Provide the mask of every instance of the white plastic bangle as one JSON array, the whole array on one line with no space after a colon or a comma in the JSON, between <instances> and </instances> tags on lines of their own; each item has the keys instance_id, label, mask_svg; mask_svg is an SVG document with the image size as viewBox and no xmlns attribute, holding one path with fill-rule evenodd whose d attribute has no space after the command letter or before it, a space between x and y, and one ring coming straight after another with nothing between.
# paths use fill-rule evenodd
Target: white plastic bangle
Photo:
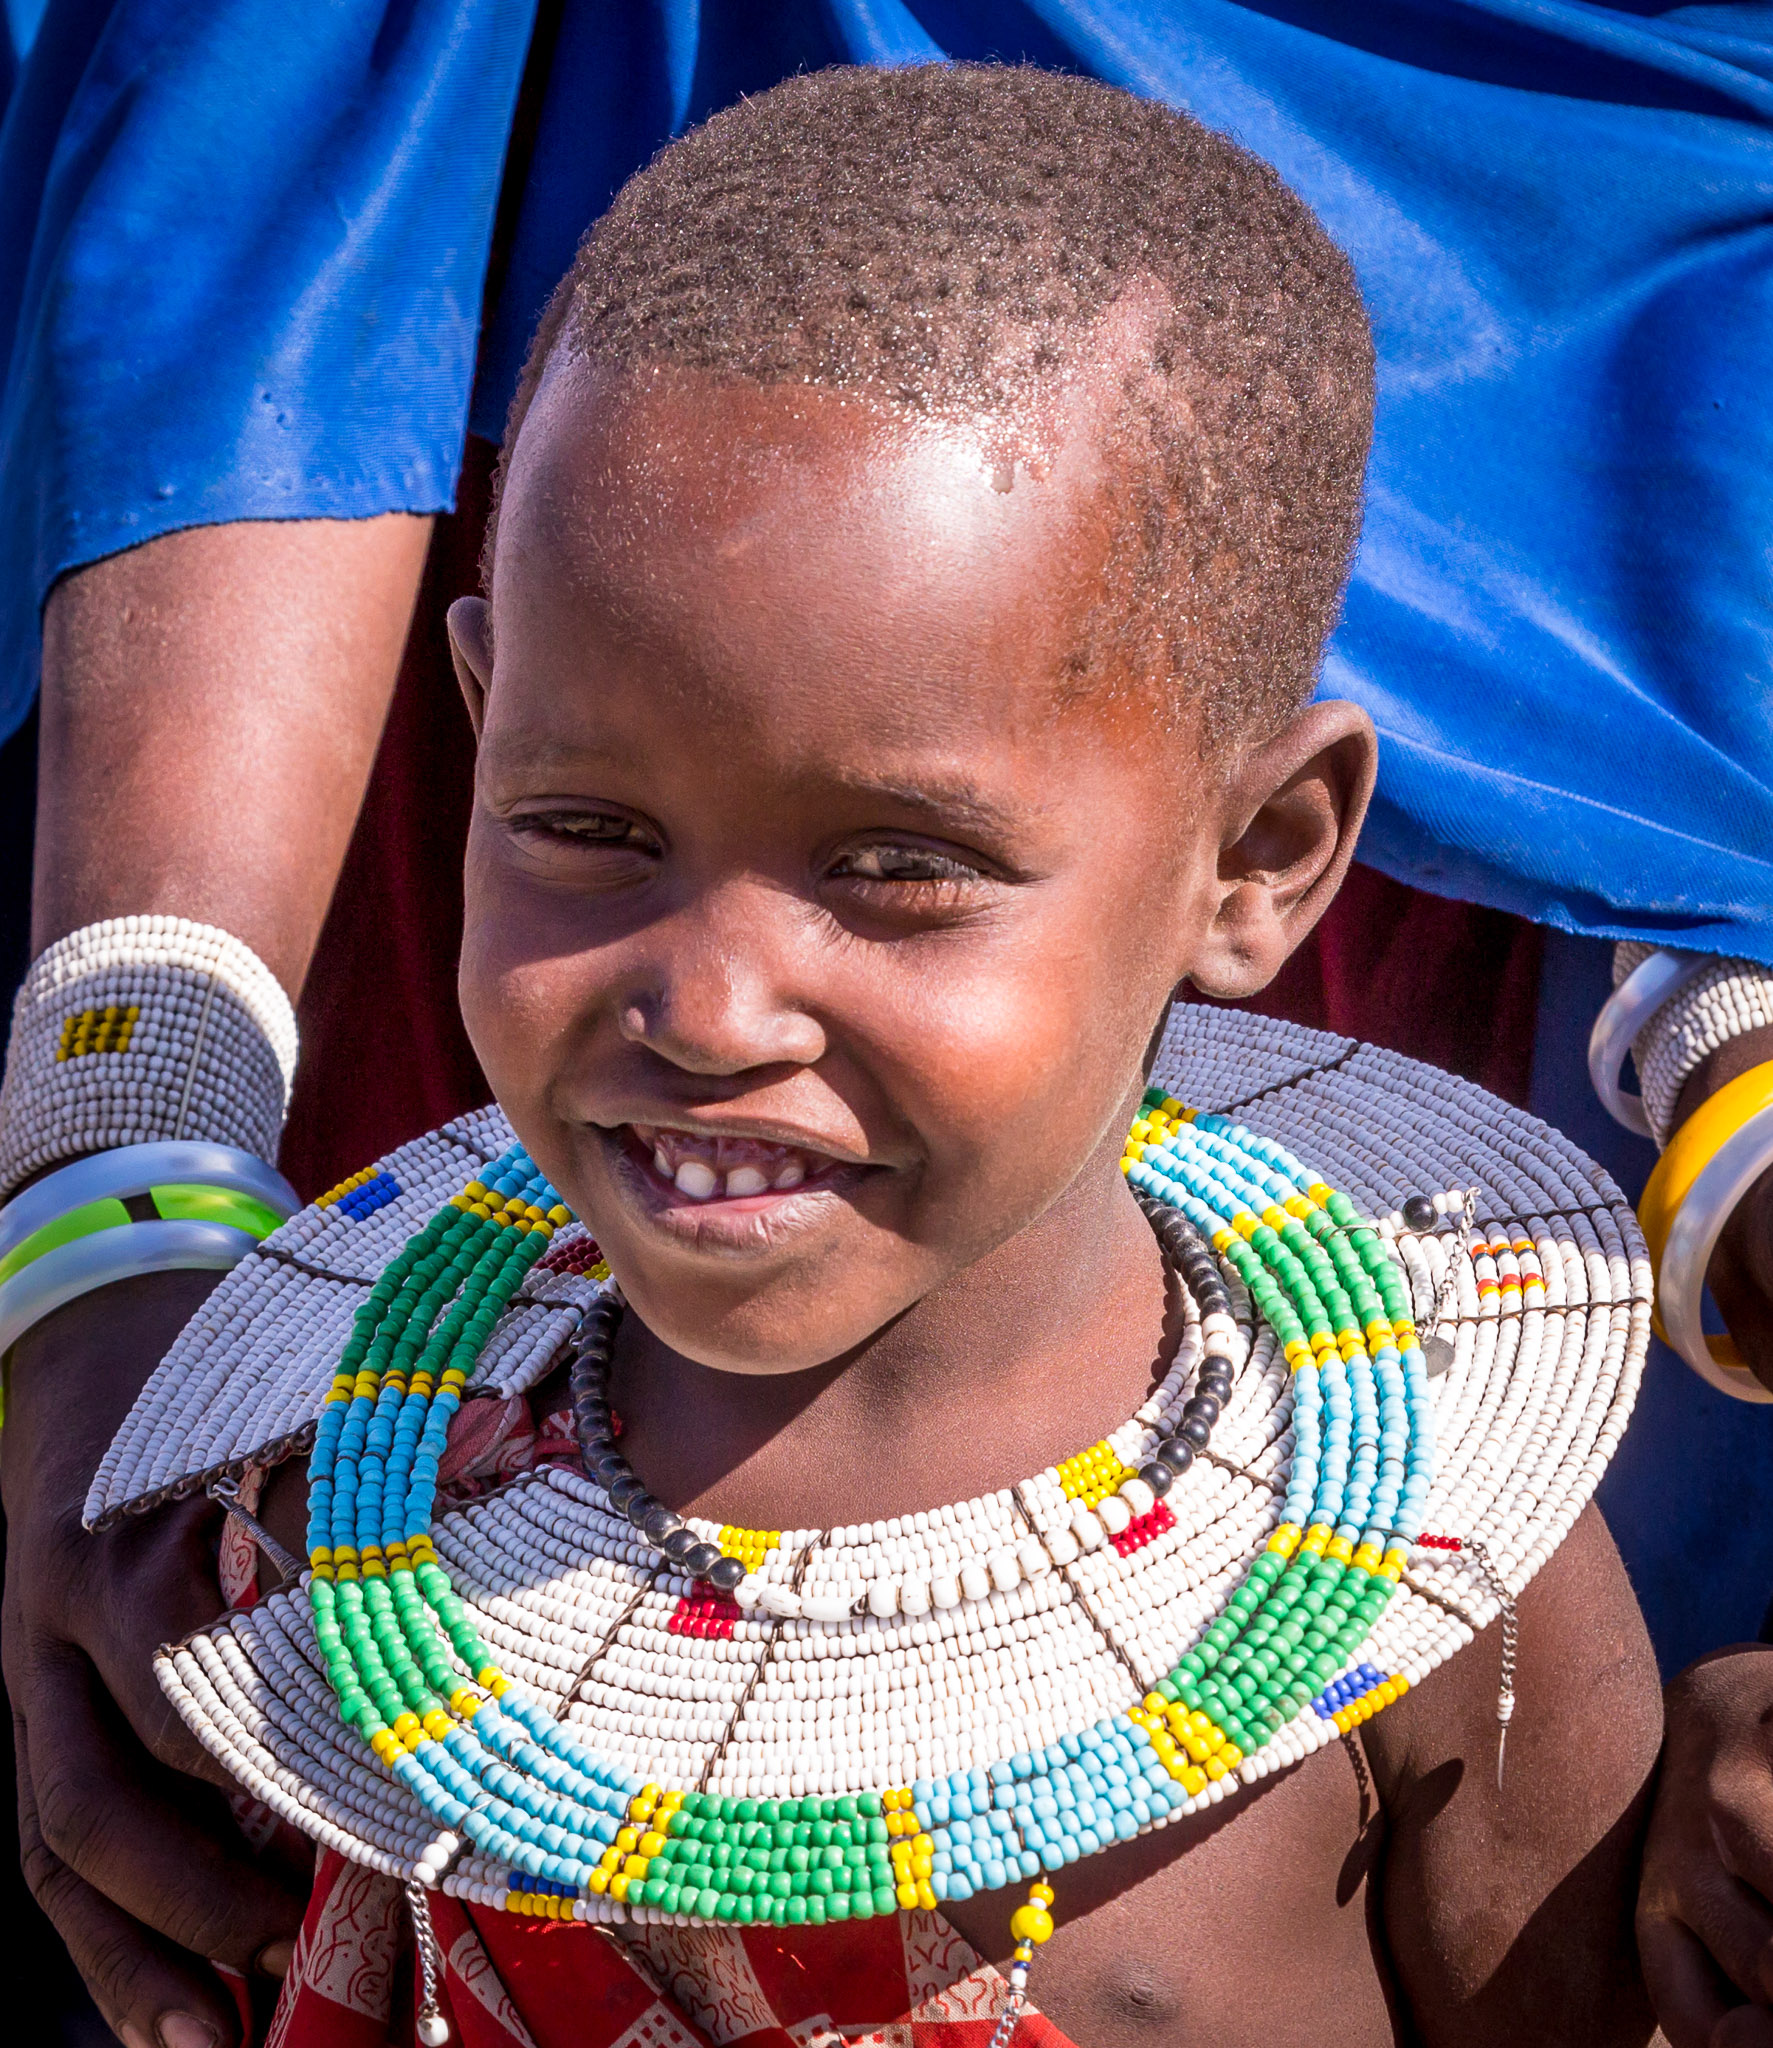
<instances>
[{"instance_id":1,"label":"white plastic bangle","mask_svg":"<svg viewBox=\"0 0 1773 2048\"><path fill-rule=\"evenodd\" d=\"M118 1280L165 1270L231 1270L258 1242L247 1232L226 1225L184 1220L125 1224L58 1246L39 1257L0 1286L0 1356L34 1324L75 1298Z\"/></svg>"},{"instance_id":2,"label":"white plastic bangle","mask_svg":"<svg viewBox=\"0 0 1773 2048\"><path fill-rule=\"evenodd\" d=\"M74 1209L107 1198L121 1199L146 1193L157 1184L179 1183L203 1185L254 1197L287 1221L302 1207L295 1190L276 1169L249 1153L208 1141L159 1141L110 1150L73 1162L33 1184L0 1209L0 1259L35 1232Z\"/></svg>"},{"instance_id":3,"label":"white plastic bangle","mask_svg":"<svg viewBox=\"0 0 1773 2048\"><path fill-rule=\"evenodd\" d=\"M1642 1136L1654 1136L1641 1096L1622 1090L1619 1077L1634 1040L1655 1012L1714 963L1712 955L1662 950L1651 952L1614 991L1597 1016L1589 1041L1588 1068L1597 1095L1615 1122Z\"/></svg>"},{"instance_id":4,"label":"white plastic bangle","mask_svg":"<svg viewBox=\"0 0 1773 2048\"><path fill-rule=\"evenodd\" d=\"M1773 1108L1773 1104L1751 1117L1723 1143L1694 1180L1671 1225L1657 1276L1657 1309L1670 1343L1700 1377L1722 1392L1750 1403L1773 1404L1773 1393L1739 1360L1729 1339L1709 1337L1702 1327L1701 1304L1706 1270L1722 1230L1735 1206L1773 1162Z\"/></svg>"}]
</instances>

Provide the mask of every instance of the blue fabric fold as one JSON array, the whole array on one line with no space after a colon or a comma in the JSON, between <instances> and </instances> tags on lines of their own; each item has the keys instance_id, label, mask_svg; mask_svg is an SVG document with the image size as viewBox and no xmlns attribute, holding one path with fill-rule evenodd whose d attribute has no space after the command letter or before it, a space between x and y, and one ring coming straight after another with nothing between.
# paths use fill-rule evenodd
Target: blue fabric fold
<instances>
[{"instance_id":1,"label":"blue fabric fold","mask_svg":"<svg viewBox=\"0 0 1773 2048\"><path fill-rule=\"evenodd\" d=\"M533 0L349 0L293 11L272 0L56 0L18 81L0 137L0 334L12 336L0 415L0 730L16 722L34 689L38 605L58 572L177 526L222 519L363 514L447 505L464 421L497 435L535 316L588 223L664 139L799 67L1001 57L1083 70L1187 108L1270 159L1351 253L1373 314L1381 364L1378 427L1363 545L1324 687L1366 703L1383 734L1380 791L1361 854L1398 878L1593 936L1639 936L1773 960L1773 12L1773 6L1605 7L1572 0L1271 0L562 0L507 265L476 356L477 303Z\"/></svg>"},{"instance_id":2,"label":"blue fabric fold","mask_svg":"<svg viewBox=\"0 0 1773 2048\"><path fill-rule=\"evenodd\" d=\"M492 217L534 0L333 0L308 8L267 0L54 0L19 73L0 132L0 333L8 346L0 425L0 733L16 727L35 689L39 605L57 574L174 529L215 522L439 510L451 504L475 355Z\"/></svg>"}]
</instances>

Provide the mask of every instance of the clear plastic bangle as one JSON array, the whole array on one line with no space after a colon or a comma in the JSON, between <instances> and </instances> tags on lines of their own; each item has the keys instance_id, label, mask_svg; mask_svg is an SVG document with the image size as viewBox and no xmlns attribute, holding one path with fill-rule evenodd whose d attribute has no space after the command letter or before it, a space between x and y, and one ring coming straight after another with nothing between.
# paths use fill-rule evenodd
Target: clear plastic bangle
<instances>
[{"instance_id":1,"label":"clear plastic bangle","mask_svg":"<svg viewBox=\"0 0 1773 2048\"><path fill-rule=\"evenodd\" d=\"M1624 1063L1634 1041L1654 1013L1713 964L1714 956L1662 949L1650 953L1614 991L1597 1016L1588 1046L1588 1068L1596 1094L1614 1120L1628 1130L1650 1138L1654 1133L1641 1096L1626 1091L1619 1085Z\"/></svg>"},{"instance_id":2,"label":"clear plastic bangle","mask_svg":"<svg viewBox=\"0 0 1773 2048\"><path fill-rule=\"evenodd\" d=\"M252 1154L209 1141L158 1141L106 1151L64 1166L32 1185L0 1209L0 1259L46 1225L74 1209L105 1198L120 1199L146 1194L158 1183L201 1184L252 1196L287 1220L302 1207L294 1189L277 1170Z\"/></svg>"},{"instance_id":3,"label":"clear plastic bangle","mask_svg":"<svg viewBox=\"0 0 1773 2048\"><path fill-rule=\"evenodd\" d=\"M59 1246L41 1256L0 1286L0 1356L37 1322L81 1295L120 1280L166 1270L231 1270L258 1242L250 1233L224 1225L190 1221L151 1221L120 1226Z\"/></svg>"},{"instance_id":4,"label":"clear plastic bangle","mask_svg":"<svg viewBox=\"0 0 1773 2048\"><path fill-rule=\"evenodd\" d=\"M1720 1234L1733 1210L1773 1161L1773 1108L1772 1104L1751 1117L1723 1143L1694 1180L1670 1226L1657 1279L1658 1314L1670 1344L1708 1384L1737 1399L1760 1404L1773 1403L1773 1393L1745 1366L1730 1338L1709 1336L1703 1329L1701 1307L1706 1271Z\"/></svg>"}]
</instances>

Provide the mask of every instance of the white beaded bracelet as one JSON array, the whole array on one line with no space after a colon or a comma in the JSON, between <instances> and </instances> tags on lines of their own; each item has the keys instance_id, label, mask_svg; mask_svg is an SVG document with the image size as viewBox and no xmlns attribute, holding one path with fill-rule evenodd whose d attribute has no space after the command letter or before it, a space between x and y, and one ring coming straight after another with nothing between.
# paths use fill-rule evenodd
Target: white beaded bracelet
<instances>
[{"instance_id":1,"label":"white beaded bracelet","mask_svg":"<svg viewBox=\"0 0 1773 2048\"><path fill-rule=\"evenodd\" d=\"M1653 1016L1712 965L1711 956L1660 950L1647 951L1614 990L1596 1018L1587 1048L1590 1079L1602 1104L1617 1123L1639 1135L1652 1136L1652 1125L1642 1096L1623 1090L1620 1080L1625 1058Z\"/></svg>"},{"instance_id":2,"label":"white beaded bracelet","mask_svg":"<svg viewBox=\"0 0 1773 2048\"><path fill-rule=\"evenodd\" d=\"M1706 1057L1731 1039L1753 1029L1773 1027L1773 967L1745 959L1671 953L1634 941L1621 941L1614 950L1615 994L1603 1009L1590 1044L1590 1071L1603 1104L1629 1129L1644 1130L1665 1147L1674 1127L1676 1107L1684 1082ZM1616 1081L1626 1042L1631 1043L1642 1092L1643 1125L1635 1121L1630 1110L1635 1099L1620 1093ZM1666 978L1660 1002L1645 1002L1656 976L1638 982L1639 970L1660 959L1691 963L1697 971L1681 974L1662 967L1656 972ZM1621 1011L1608 1018L1616 1003L1637 1013L1629 1035ZM1604 1086L1596 1057L1610 1062L1611 1084ZM1607 1052L1596 1056L1603 1023L1607 1023Z\"/></svg>"},{"instance_id":3,"label":"white beaded bracelet","mask_svg":"<svg viewBox=\"0 0 1773 2048\"><path fill-rule=\"evenodd\" d=\"M177 917L149 915L110 919L80 929L50 947L34 962L16 999L0 1111L0 1195L56 1160L152 1141L206 1138L268 1159L275 1156L296 1062L297 1028L289 1000L271 972L249 947L222 930Z\"/></svg>"}]
</instances>

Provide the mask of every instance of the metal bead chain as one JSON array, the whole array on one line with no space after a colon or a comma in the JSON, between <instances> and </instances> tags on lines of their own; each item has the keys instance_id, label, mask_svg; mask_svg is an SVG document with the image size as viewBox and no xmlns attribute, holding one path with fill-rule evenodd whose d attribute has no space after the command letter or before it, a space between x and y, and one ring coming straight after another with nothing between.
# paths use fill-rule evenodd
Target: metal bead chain
<instances>
[{"instance_id":1,"label":"metal bead chain","mask_svg":"<svg viewBox=\"0 0 1773 2048\"><path fill-rule=\"evenodd\" d=\"M451 2029L440 2008L439 1994L443 1963L440 1947L437 1941L424 1886L415 1880L408 1880L404 1888L414 1927L415 1944L421 1975L421 1998L415 2030L422 2048L441 2048L451 2038Z\"/></svg>"}]
</instances>

